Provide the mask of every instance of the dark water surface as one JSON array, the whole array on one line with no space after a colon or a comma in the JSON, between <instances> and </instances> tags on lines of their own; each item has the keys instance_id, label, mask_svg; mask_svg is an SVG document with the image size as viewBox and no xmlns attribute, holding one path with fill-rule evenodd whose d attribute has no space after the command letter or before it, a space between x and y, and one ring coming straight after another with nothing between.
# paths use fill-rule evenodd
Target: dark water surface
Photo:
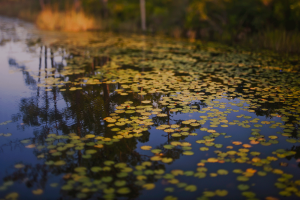
<instances>
[{"instance_id":1,"label":"dark water surface","mask_svg":"<svg viewBox=\"0 0 300 200\"><path fill-rule=\"evenodd\" d=\"M0 18L0 199L204 199L296 199L300 197L300 131L299 74L290 63L276 60L271 56L244 52L213 44L191 43L160 38L137 36L120 36L104 33L66 33L37 31L33 25L14 19Z\"/></svg>"}]
</instances>

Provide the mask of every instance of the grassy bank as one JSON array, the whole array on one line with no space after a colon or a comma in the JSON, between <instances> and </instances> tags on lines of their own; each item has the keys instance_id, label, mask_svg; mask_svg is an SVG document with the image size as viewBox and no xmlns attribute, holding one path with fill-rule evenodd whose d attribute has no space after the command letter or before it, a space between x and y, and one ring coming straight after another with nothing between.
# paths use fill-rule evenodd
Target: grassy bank
<instances>
[{"instance_id":1,"label":"grassy bank","mask_svg":"<svg viewBox=\"0 0 300 200\"><path fill-rule=\"evenodd\" d=\"M247 45L251 46L253 48L257 47L258 48L269 49L277 52L284 53L299 54L300 52L300 32L298 31L275 30L274 30L267 30L260 32L247 39L245 39L244 44Z\"/></svg>"},{"instance_id":2,"label":"grassy bank","mask_svg":"<svg viewBox=\"0 0 300 200\"><path fill-rule=\"evenodd\" d=\"M151 1L146 1L147 25L147 33L177 38L188 38L192 41L199 39L203 41L215 41L228 44L232 46L238 45L255 49L267 49L286 54L300 54L300 33L298 29L300 26L300 2L295 0L247 0L243 1L237 0L153 0ZM88 0L90 1L79 0L0 0L0 14L12 17L16 17L36 23L39 28L47 30L78 31L98 30L111 31L122 33L126 32L137 33L142 33L141 28L139 1L119 0Z\"/></svg>"}]
</instances>

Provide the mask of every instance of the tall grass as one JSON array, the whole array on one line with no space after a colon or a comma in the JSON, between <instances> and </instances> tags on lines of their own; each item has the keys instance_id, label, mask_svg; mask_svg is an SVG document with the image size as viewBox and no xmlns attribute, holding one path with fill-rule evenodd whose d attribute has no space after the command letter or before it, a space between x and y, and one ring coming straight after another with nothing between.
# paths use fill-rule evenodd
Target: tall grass
<instances>
[{"instance_id":1,"label":"tall grass","mask_svg":"<svg viewBox=\"0 0 300 200\"><path fill-rule=\"evenodd\" d=\"M274 30L265 30L255 35L250 38L246 39L251 46L254 47L268 49L278 52L285 53L300 53L300 32L298 31L275 30Z\"/></svg>"},{"instance_id":2,"label":"tall grass","mask_svg":"<svg viewBox=\"0 0 300 200\"><path fill-rule=\"evenodd\" d=\"M53 30L70 31L74 32L79 31L84 31L91 30L100 29L100 25L98 20L97 20L93 17L88 16L82 11L77 11L74 9L67 10L63 12L59 11L59 10L48 7L44 9L38 14L36 21L37 26L41 29L46 30Z\"/></svg>"}]
</instances>

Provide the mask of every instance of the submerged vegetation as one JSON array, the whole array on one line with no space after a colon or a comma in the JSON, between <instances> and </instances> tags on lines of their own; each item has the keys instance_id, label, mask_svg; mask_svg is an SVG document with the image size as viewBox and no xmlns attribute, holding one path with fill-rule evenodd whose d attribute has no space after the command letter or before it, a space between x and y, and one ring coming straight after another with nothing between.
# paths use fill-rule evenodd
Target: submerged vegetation
<instances>
[{"instance_id":1,"label":"submerged vegetation","mask_svg":"<svg viewBox=\"0 0 300 200\"><path fill-rule=\"evenodd\" d=\"M300 113L299 94L300 76L294 60L282 60L271 54L252 53L225 46L197 42L193 43L156 37L136 36L127 36L98 33L57 33L53 37L44 32L26 39L18 38L2 38L0 49L3 53L10 55L7 66L10 70L5 76L22 75L24 82L18 82L18 87L26 85L29 95L20 97L17 107L17 113L11 113L11 119L3 119L0 128L1 150L0 162L5 164L0 169L6 172L0 174L0 198L11 199L35 198L42 199L74 199L98 198L103 199L195 199L199 200L216 199L294 199L300 197L300 175L299 171L300 153ZM20 27L12 27L12 23L1 22L2 37L14 36L15 30L20 31ZM26 51L22 50L23 56L11 53L26 45ZM1 91L11 90L5 84L1 84ZM14 146L22 151L17 151Z\"/></svg>"}]
</instances>

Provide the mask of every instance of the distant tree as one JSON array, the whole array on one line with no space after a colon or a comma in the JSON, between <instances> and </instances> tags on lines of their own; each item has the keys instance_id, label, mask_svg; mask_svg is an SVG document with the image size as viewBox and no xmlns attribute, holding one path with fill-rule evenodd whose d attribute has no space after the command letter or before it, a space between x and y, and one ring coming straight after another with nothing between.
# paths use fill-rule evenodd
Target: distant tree
<instances>
[{"instance_id":1,"label":"distant tree","mask_svg":"<svg viewBox=\"0 0 300 200\"><path fill-rule=\"evenodd\" d=\"M108 7L107 6L108 0L100 0L102 5L102 16L103 18L107 18L108 16Z\"/></svg>"},{"instance_id":2,"label":"distant tree","mask_svg":"<svg viewBox=\"0 0 300 200\"><path fill-rule=\"evenodd\" d=\"M80 0L74 0L74 8L76 12L79 12L81 8L81 4Z\"/></svg>"},{"instance_id":3,"label":"distant tree","mask_svg":"<svg viewBox=\"0 0 300 200\"><path fill-rule=\"evenodd\" d=\"M140 4L141 20L141 27L143 31L146 31L146 11L145 4L145 0L140 0Z\"/></svg>"},{"instance_id":4,"label":"distant tree","mask_svg":"<svg viewBox=\"0 0 300 200\"><path fill-rule=\"evenodd\" d=\"M46 9L45 8L45 4L44 0L39 0L39 3L42 10Z\"/></svg>"}]
</instances>

